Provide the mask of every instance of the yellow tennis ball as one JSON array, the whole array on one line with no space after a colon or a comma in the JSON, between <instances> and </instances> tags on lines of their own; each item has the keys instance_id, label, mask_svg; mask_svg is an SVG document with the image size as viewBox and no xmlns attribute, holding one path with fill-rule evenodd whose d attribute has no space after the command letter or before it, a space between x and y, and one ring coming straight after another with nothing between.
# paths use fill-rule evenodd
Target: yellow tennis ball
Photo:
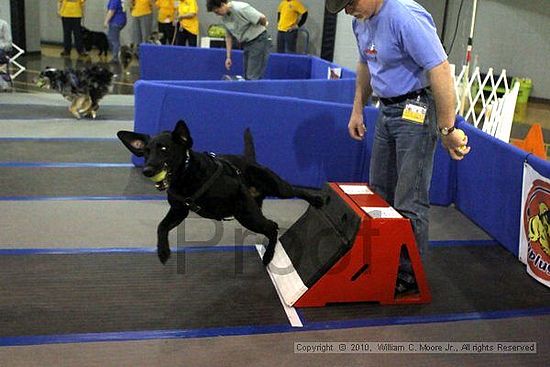
<instances>
[{"instance_id":1,"label":"yellow tennis ball","mask_svg":"<svg viewBox=\"0 0 550 367\"><path fill-rule=\"evenodd\" d=\"M460 129L456 129L457 134L459 134L459 135L463 141L466 141L466 135L464 131ZM459 150L457 151L464 152L467 148L467 146L465 144L461 146L455 149Z\"/></svg>"},{"instance_id":2,"label":"yellow tennis ball","mask_svg":"<svg viewBox=\"0 0 550 367\"><path fill-rule=\"evenodd\" d=\"M459 134L459 136L460 136L462 140L466 140L466 135L463 130L459 129L456 129L457 134Z\"/></svg>"},{"instance_id":3,"label":"yellow tennis ball","mask_svg":"<svg viewBox=\"0 0 550 367\"><path fill-rule=\"evenodd\" d=\"M154 176L150 178L153 182L160 182L164 180L166 178L167 172L166 170L163 170Z\"/></svg>"}]
</instances>

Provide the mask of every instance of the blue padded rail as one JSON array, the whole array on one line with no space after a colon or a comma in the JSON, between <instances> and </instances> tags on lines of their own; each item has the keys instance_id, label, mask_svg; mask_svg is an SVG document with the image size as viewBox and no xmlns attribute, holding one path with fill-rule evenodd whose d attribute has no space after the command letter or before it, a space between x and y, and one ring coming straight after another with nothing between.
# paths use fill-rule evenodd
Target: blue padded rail
<instances>
[{"instance_id":1,"label":"blue padded rail","mask_svg":"<svg viewBox=\"0 0 550 367\"><path fill-rule=\"evenodd\" d=\"M284 97L306 99L329 102L349 104L353 101L355 90L355 80L351 79L331 80L318 80L263 80L242 82L214 81L154 81L163 85L186 86L196 88L222 90L253 94L267 95Z\"/></svg>"},{"instance_id":2,"label":"blue padded rail","mask_svg":"<svg viewBox=\"0 0 550 367\"><path fill-rule=\"evenodd\" d=\"M527 153L507 143L501 141L468 124L464 124L461 126L469 137L469 144L472 148L470 153L461 161L456 164L457 178L455 203L458 209L487 232L495 239L511 252L518 256L518 246L523 174L523 163L527 157Z\"/></svg>"}]
</instances>

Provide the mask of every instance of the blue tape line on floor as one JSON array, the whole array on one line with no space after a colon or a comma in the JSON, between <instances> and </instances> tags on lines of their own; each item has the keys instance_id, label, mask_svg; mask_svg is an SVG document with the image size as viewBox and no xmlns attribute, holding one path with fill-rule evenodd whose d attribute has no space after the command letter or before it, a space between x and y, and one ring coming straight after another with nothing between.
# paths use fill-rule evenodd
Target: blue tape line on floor
<instances>
[{"instance_id":1,"label":"blue tape line on floor","mask_svg":"<svg viewBox=\"0 0 550 367\"><path fill-rule=\"evenodd\" d=\"M101 342L117 342L162 339L185 339L230 336L241 336L265 334L344 329L365 327L420 324L478 320L488 320L549 315L550 308L539 308L535 309L528 309L475 313L466 313L412 317L403 317L376 319L368 319L306 323L303 328L294 328L288 325L250 326L227 327L200 329L163 330L121 332L72 334L58 335L19 336L0 337L0 346L16 346L50 344Z\"/></svg>"},{"instance_id":2,"label":"blue tape line on floor","mask_svg":"<svg viewBox=\"0 0 550 367\"><path fill-rule=\"evenodd\" d=\"M156 195L132 195L130 196L8 196L0 197L0 201L107 201L111 200L116 201L131 201L166 200L166 196Z\"/></svg>"},{"instance_id":3,"label":"blue tape line on floor","mask_svg":"<svg viewBox=\"0 0 550 367\"><path fill-rule=\"evenodd\" d=\"M490 246L499 245L498 241L494 240L438 240L436 241L429 241L430 247L436 247L457 246Z\"/></svg>"},{"instance_id":4,"label":"blue tape line on floor","mask_svg":"<svg viewBox=\"0 0 550 367\"><path fill-rule=\"evenodd\" d=\"M87 162L0 162L0 168L4 167L13 168L80 168L85 168L89 167L98 168L117 168L136 167L130 163L109 163Z\"/></svg>"},{"instance_id":5,"label":"blue tape line on floor","mask_svg":"<svg viewBox=\"0 0 550 367\"><path fill-rule=\"evenodd\" d=\"M155 245L150 247L128 248L119 247L105 248L24 248L10 249L6 248L0 249L0 256L13 255L44 255L95 254L133 253L156 253L156 249ZM199 253L204 252L222 252L243 251L247 252L256 251L255 245L241 245L237 246L233 245L213 245L211 246L195 246L181 247L173 249L173 252Z\"/></svg>"}]
</instances>

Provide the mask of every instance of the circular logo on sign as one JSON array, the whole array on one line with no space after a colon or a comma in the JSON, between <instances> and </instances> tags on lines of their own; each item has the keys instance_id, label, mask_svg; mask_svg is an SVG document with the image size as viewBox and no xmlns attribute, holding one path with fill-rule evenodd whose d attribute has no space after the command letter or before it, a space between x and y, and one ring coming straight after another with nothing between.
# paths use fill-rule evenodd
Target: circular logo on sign
<instances>
[{"instance_id":1,"label":"circular logo on sign","mask_svg":"<svg viewBox=\"0 0 550 367\"><path fill-rule=\"evenodd\" d=\"M535 275L544 279L550 279L550 184L540 180L535 180L527 196L526 202L524 206L524 222L523 224L529 245L527 262L530 269Z\"/></svg>"}]
</instances>

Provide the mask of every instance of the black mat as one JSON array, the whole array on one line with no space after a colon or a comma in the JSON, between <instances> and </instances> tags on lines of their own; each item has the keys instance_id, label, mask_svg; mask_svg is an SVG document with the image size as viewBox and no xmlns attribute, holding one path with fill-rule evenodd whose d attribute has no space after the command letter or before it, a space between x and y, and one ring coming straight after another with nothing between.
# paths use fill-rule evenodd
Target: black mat
<instances>
[{"instance_id":1,"label":"black mat","mask_svg":"<svg viewBox=\"0 0 550 367\"><path fill-rule=\"evenodd\" d=\"M271 283L255 251L233 252L192 252L172 258L166 266L161 266L154 254L25 255L0 257L0 336L45 335L74 333L190 329L236 326L289 325ZM332 305L322 308L300 308L306 326L310 322L411 317L432 317L443 316L447 318L454 313L487 312L547 307L550 303L550 291L527 275L519 262L498 246L480 247L451 247L434 249L427 268L433 295L433 303L425 305L381 306L377 304L358 304Z\"/></svg>"},{"instance_id":2,"label":"black mat","mask_svg":"<svg viewBox=\"0 0 550 367\"><path fill-rule=\"evenodd\" d=\"M166 266L161 265L155 254L38 255L24 256L0 256L0 336L44 335L82 333L204 328L224 326L255 325L281 325L288 321L269 278L256 252L246 251L242 252L191 253L171 259ZM185 261L184 269L176 264Z\"/></svg>"},{"instance_id":3,"label":"black mat","mask_svg":"<svg viewBox=\"0 0 550 367\"><path fill-rule=\"evenodd\" d=\"M139 168L114 167L68 168L28 168L0 167L0 197L25 196L95 196L158 195L165 198L165 194L156 190L153 183L142 175Z\"/></svg>"},{"instance_id":4,"label":"black mat","mask_svg":"<svg viewBox=\"0 0 550 367\"><path fill-rule=\"evenodd\" d=\"M81 162L130 163L130 154L120 141L116 140L109 141L99 140L88 141L84 140L75 141L57 140L20 140L16 141L4 140L0 140L0 162Z\"/></svg>"},{"instance_id":5,"label":"black mat","mask_svg":"<svg viewBox=\"0 0 550 367\"><path fill-rule=\"evenodd\" d=\"M42 105L32 104L28 105L20 104L0 104L1 117L5 120L40 120L63 119L73 119L78 122L68 110L69 101L66 106L54 105ZM100 101L100 108L98 112L97 120L110 120L133 121L134 117L134 106L121 106L107 105L102 106ZM92 119L82 119L87 121Z\"/></svg>"},{"instance_id":6,"label":"black mat","mask_svg":"<svg viewBox=\"0 0 550 367\"><path fill-rule=\"evenodd\" d=\"M550 290L535 280L526 273L525 266L515 257L499 245L492 246L463 246L439 247L432 249L425 262L425 267L433 298L432 303L424 305L402 305L380 306L376 304L331 305L321 309L306 308L302 309L304 317L307 321L316 321L362 319L391 317L448 315L454 313L489 312L546 307L550 307Z\"/></svg>"}]
</instances>

